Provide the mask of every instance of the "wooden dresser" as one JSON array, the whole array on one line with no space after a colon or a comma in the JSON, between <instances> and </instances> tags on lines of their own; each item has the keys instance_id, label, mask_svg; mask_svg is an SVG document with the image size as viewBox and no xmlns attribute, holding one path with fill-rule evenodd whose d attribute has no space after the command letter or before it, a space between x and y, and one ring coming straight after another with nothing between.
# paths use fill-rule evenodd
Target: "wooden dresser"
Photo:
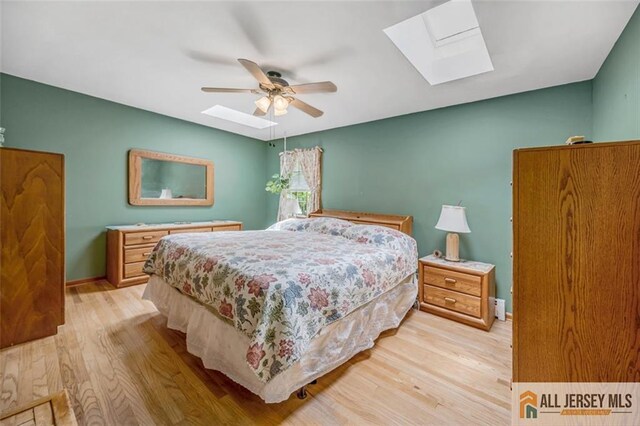
<instances>
[{"instance_id":1,"label":"wooden dresser","mask_svg":"<svg viewBox=\"0 0 640 426\"><path fill-rule=\"evenodd\" d=\"M630 142L602 143L522 149L514 151L513 183L513 382L640 382L640 141Z\"/></svg>"},{"instance_id":2,"label":"wooden dresser","mask_svg":"<svg viewBox=\"0 0 640 426\"><path fill-rule=\"evenodd\" d=\"M65 243L65 205L64 156L60 154L31 151L9 148L0 148L0 186L1 198L0 243L1 251L0 266L0 348L56 334L58 326L64 323Z\"/></svg>"},{"instance_id":3,"label":"wooden dresser","mask_svg":"<svg viewBox=\"0 0 640 426\"><path fill-rule=\"evenodd\" d=\"M495 315L495 266L490 264L470 261L450 262L430 255L419 260L419 293L420 309L444 317L488 331L492 326Z\"/></svg>"},{"instance_id":4,"label":"wooden dresser","mask_svg":"<svg viewBox=\"0 0 640 426\"><path fill-rule=\"evenodd\" d=\"M242 223L234 221L212 221L210 222L173 223L162 224L142 225L107 226L107 278L110 283L117 287L146 283L149 277L142 272L145 261L159 240L163 237L171 234L228 231L242 231Z\"/></svg>"}]
</instances>

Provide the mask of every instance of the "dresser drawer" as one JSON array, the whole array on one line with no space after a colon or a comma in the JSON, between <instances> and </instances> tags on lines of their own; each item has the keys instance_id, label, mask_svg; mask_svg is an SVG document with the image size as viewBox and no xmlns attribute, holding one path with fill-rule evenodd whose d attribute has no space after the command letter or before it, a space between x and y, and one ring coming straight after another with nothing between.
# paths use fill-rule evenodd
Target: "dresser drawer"
<instances>
[{"instance_id":1,"label":"dresser drawer","mask_svg":"<svg viewBox=\"0 0 640 426\"><path fill-rule=\"evenodd\" d=\"M125 278L129 278L138 276L145 275L142 270L145 263L144 261L140 262L130 263L124 265L124 276Z\"/></svg>"},{"instance_id":2,"label":"dresser drawer","mask_svg":"<svg viewBox=\"0 0 640 426\"><path fill-rule=\"evenodd\" d=\"M480 298L428 285L424 285L424 302L479 318L481 317L481 302Z\"/></svg>"},{"instance_id":3,"label":"dresser drawer","mask_svg":"<svg viewBox=\"0 0 640 426\"><path fill-rule=\"evenodd\" d=\"M129 232L124 234L124 245L130 245L152 243L158 242L161 238L169 234L169 231L150 231L146 232Z\"/></svg>"},{"instance_id":4,"label":"dresser drawer","mask_svg":"<svg viewBox=\"0 0 640 426\"><path fill-rule=\"evenodd\" d=\"M170 230L170 234L194 233L196 233L211 232L211 228L207 227L200 227L202 228L198 228L176 229Z\"/></svg>"},{"instance_id":5,"label":"dresser drawer","mask_svg":"<svg viewBox=\"0 0 640 426\"><path fill-rule=\"evenodd\" d=\"M155 245L144 246L146 247L134 248L124 248L124 263L144 262L152 252Z\"/></svg>"},{"instance_id":6,"label":"dresser drawer","mask_svg":"<svg viewBox=\"0 0 640 426\"><path fill-rule=\"evenodd\" d=\"M228 225L224 226L214 227L212 229L213 232L222 231L240 231L241 229L240 225Z\"/></svg>"},{"instance_id":7,"label":"dresser drawer","mask_svg":"<svg viewBox=\"0 0 640 426\"><path fill-rule=\"evenodd\" d=\"M464 293L475 296L481 296L481 277L479 276L462 273L428 266L424 266L423 275L423 284L425 284Z\"/></svg>"}]
</instances>

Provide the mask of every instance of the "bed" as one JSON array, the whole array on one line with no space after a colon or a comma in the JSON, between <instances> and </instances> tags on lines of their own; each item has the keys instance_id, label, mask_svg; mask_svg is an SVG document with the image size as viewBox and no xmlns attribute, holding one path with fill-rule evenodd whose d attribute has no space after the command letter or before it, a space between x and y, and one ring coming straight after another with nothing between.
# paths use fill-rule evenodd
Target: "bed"
<instances>
[{"instance_id":1,"label":"bed","mask_svg":"<svg viewBox=\"0 0 640 426\"><path fill-rule=\"evenodd\" d=\"M185 332L188 351L202 359L205 368L220 371L270 404L282 401L301 388L300 396L304 396L304 386L345 362L360 351L370 348L382 331L397 327L415 301L417 290L415 275L417 264L417 250L415 240L398 229L410 230L411 220L406 217L334 212L324 214L319 212L309 219L291 219L275 224L267 230L174 235L162 238L146 262L144 269L151 277L142 297L153 302L159 311L167 317L167 327Z\"/></svg>"}]
</instances>

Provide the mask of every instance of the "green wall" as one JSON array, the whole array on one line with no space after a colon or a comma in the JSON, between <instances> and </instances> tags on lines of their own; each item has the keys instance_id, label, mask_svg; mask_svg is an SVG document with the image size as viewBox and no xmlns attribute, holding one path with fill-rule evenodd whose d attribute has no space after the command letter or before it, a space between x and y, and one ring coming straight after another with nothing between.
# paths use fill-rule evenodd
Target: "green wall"
<instances>
[{"instance_id":1,"label":"green wall","mask_svg":"<svg viewBox=\"0 0 640 426\"><path fill-rule=\"evenodd\" d=\"M445 233L434 229L442 203L454 204L461 200L467 208L472 234L461 236L461 254L465 257L497 264L498 297L505 299L510 312L511 263L509 255L511 248L511 151L518 147L561 144L570 135L582 134L597 141L640 139L640 8L634 15L594 80L289 138L287 148L323 146L323 205L329 208L409 214L414 216L414 233L422 256L445 246ZM185 220L232 219L244 221L246 229L258 229L275 221L278 198L264 192L264 182L278 170L278 154L284 147L280 140L273 149L262 142L0 73L1 125L6 128L7 146L65 153L67 176L67 275L70 280L105 274L105 242L104 225ZM134 207L127 204L127 151L133 147L213 159L215 163L215 205L211 207Z\"/></svg>"},{"instance_id":2,"label":"green wall","mask_svg":"<svg viewBox=\"0 0 640 426\"><path fill-rule=\"evenodd\" d=\"M616 141L634 139L640 139L640 8L638 8L624 30L593 82L594 134L594 140L603 141Z\"/></svg>"},{"instance_id":3,"label":"green wall","mask_svg":"<svg viewBox=\"0 0 640 426\"><path fill-rule=\"evenodd\" d=\"M442 204L456 204L461 200L466 209L472 234L461 236L461 257L494 263L497 267L497 296L506 300L507 310L511 311L510 289L511 285L511 191L512 149L520 147L563 144L567 137L573 135L591 135L592 106L590 82L583 82L404 116L289 138L287 148L323 146L323 205L328 208L412 215L414 219L414 233L421 256L445 247L445 233L434 229ZM269 166L265 177L278 172L278 154L283 148L280 140L275 148L269 148ZM267 224L276 220L277 196L269 198Z\"/></svg>"},{"instance_id":4,"label":"green wall","mask_svg":"<svg viewBox=\"0 0 640 426\"><path fill-rule=\"evenodd\" d=\"M267 145L263 142L77 93L2 74L1 82L2 106L2 127L6 127L6 146L61 153L65 154L66 168L67 280L105 275L105 225L145 222L188 221L219 219L231 219L243 221L247 230L263 227L267 194L264 190ZM215 163L215 202L213 207L135 207L128 204L127 181L127 153L130 148L139 148L210 159Z\"/></svg>"}]
</instances>

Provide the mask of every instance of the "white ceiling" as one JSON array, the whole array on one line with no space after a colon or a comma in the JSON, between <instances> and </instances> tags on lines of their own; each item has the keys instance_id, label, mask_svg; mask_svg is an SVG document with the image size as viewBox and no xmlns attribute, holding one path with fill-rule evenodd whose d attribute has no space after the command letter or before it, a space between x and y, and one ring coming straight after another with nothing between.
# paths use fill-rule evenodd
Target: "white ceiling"
<instances>
[{"instance_id":1,"label":"white ceiling","mask_svg":"<svg viewBox=\"0 0 640 426\"><path fill-rule=\"evenodd\" d=\"M593 78L637 6L638 1L474 1L475 10L496 71L432 87L427 83L381 30L442 3L442 1L344 2L56 2L2 1L2 72L259 139L296 135ZM249 113L253 112L256 94L207 94L200 91L201 86L254 88L257 83L235 58L253 59L265 70L277 70L292 84L331 80L338 86L338 93L301 95L300 99L326 112L317 120L291 107L288 115L274 118L280 124L272 129L254 129L204 115L200 112L217 104Z\"/></svg>"}]
</instances>

